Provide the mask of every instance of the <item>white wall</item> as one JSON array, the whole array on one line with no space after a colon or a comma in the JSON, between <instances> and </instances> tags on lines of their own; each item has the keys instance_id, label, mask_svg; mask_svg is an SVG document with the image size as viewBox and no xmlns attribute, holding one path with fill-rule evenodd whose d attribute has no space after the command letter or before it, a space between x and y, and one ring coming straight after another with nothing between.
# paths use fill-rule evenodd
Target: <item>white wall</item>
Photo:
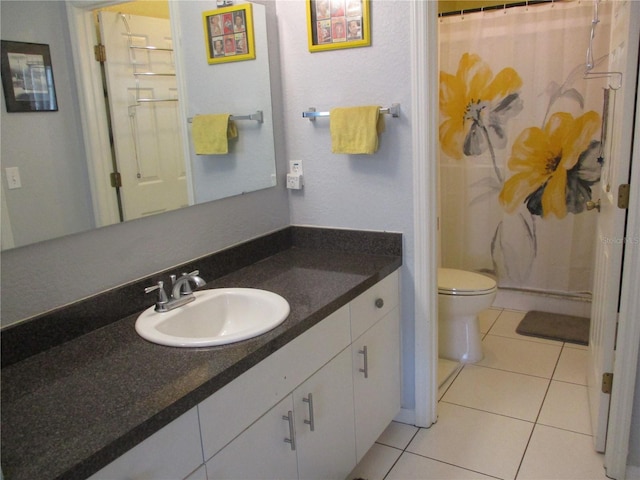
<instances>
[{"instance_id":1,"label":"white wall","mask_svg":"<svg viewBox=\"0 0 640 480\"><path fill-rule=\"evenodd\" d=\"M291 224L325 226L402 232L404 236L404 256L402 274L403 407L414 408L414 377L413 214L412 141L410 119L412 110L410 48L410 3L405 1L375 0L371 4L372 46L310 53L307 47L306 3L298 0L276 0L280 37L284 97L284 118L287 160L303 160L304 184L303 191L290 191ZM320 118L313 122L302 118L302 112L310 107L325 110L340 106L371 105L388 106L393 103L401 103L401 118L385 116L386 130L381 136L379 151L373 155L332 155L328 119Z\"/></svg>"},{"instance_id":2,"label":"white wall","mask_svg":"<svg viewBox=\"0 0 640 480\"><path fill-rule=\"evenodd\" d=\"M0 117L2 142L1 147L3 191L8 209L15 245L24 245L75 232L84 231L94 226L86 163L81 131L78 127L80 122L65 8L63 2L40 1L34 2L2 1L1 6L1 28L3 40L45 44L49 45L59 111L55 112L7 112L3 94ZM10 190L6 189L5 167L19 167L23 188Z\"/></svg>"}]
</instances>

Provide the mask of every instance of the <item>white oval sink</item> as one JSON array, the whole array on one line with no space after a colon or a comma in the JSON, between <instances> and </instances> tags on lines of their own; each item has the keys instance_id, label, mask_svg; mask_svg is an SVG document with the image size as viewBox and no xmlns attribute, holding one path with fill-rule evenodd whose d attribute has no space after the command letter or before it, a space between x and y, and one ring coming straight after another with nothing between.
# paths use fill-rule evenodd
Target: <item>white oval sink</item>
<instances>
[{"instance_id":1,"label":"white oval sink","mask_svg":"<svg viewBox=\"0 0 640 480\"><path fill-rule=\"evenodd\" d=\"M268 331L281 324L288 316L290 309L288 302L281 296L265 290L246 288L221 288L194 292L196 300L168 312L158 313L151 307L143 312L138 318L135 325L137 333L145 339L158 344L179 347L201 347L227 344L255 337Z\"/></svg>"}]
</instances>

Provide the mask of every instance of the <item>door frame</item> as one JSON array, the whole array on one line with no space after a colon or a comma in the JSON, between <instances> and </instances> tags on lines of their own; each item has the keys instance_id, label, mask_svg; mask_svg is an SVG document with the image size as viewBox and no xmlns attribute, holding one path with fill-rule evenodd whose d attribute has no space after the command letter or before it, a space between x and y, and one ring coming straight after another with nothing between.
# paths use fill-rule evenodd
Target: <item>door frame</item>
<instances>
[{"instance_id":1,"label":"door frame","mask_svg":"<svg viewBox=\"0 0 640 480\"><path fill-rule=\"evenodd\" d=\"M436 276L438 261L437 237L438 229L437 162L428 160L437 158L438 133L437 108L425 108L429 105L438 105L438 50L436 2L412 2L411 13L412 96L414 106L412 117L414 190L414 231L415 253L414 266L415 318L414 322L415 334L414 376L415 388L415 425L428 428L437 418L437 288ZM623 259L622 295L619 319L620 323L616 339L616 356L605 462L606 473L613 478L625 478L626 465L633 408L640 338L640 322L632 320L640 318L640 299L636 293L640 280L640 248L628 248ZM628 232L640 236L640 165L640 142L635 142L631 163L637 166L631 173L631 194L629 208ZM640 139L640 96L636 101L635 137Z\"/></svg>"},{"instance_id":2,"label":"door frame","mask_svg":"<svg viewBox=\"0 0 640 480\"><path fill-rule=\"evenodd\" d=\"M618 479L625 478L632 415L634 406L634 396L637 372L640 337L640 298L637 294L637 289L640 284L640 213L640 96L636 96L635 115L634 143L631 159L629 214L627 220L627 239L631 248L625 248L623 260L623 273L621 283L621 297L614 367L613 385L610 402L610 408L605 455L605 468L608 476ZM640 81L636 81L636 92L640 86ZM640 399L636 399L636 407L640 404Z\"/></svg>"},{"instance_id":3,"label":"door frame","mask_svg":"<svg viewBox=\"0 0 640 480\"><path fill-rule=\"evenodd\" d=\"M417 2L411 2L411 38L412 92L413 103L411 123L412 127L414 222L414 285L415 323L414 385L415 391L414 424L420 427L430 427L437 419L437 394L438 332L437 309L438 223L438 168L437 164L438 130L438 108L426 108L430 105L438 105L439 86L438 79L438 47L437 2Z\"/></svg>"},{"instance_id":4,"label":"door frame","mask_svg":"<svg viewBox=\"0 0 640 480\"><path fill-rule=\"evenodd\" d=\"M99 1L73 0L67 2L67 14L78 92L78 97L83 128L82 132L86 154L93 209L97 228L120 222L117 200L111 185L110 176L112 169L111 147L108 132L107 113L105 104L100 65L93 56L93 50L95 43L95 32L91 10L119 3L118 1Z\"/></svg>"}]
</instances>

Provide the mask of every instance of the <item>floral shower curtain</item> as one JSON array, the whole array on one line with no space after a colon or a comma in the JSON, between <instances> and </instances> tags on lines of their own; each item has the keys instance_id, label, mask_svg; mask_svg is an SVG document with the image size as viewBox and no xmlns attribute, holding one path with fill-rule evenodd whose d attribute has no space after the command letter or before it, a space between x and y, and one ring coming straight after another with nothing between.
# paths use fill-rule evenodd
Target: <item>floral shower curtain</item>
<instances>
[{"instance_id":1,"label":"floral shower curtain","mask_svg":"<svg viewBox=\"0 0 640 480\"><path fill-rule=\"evenodd\" d=\"M582 79L594 12L591 1L559 2L457 15L440 19L440 107L441 257L443 266L489 273L497 277L499 286L559 293L582 293L591 291L596 213L585 209L599 180L603 154L600 141L606 79ZM609 5L605 3L599 7L599 19L592 49L596 67L606 67L609 33Z\"/></svg>"}]
</instances>

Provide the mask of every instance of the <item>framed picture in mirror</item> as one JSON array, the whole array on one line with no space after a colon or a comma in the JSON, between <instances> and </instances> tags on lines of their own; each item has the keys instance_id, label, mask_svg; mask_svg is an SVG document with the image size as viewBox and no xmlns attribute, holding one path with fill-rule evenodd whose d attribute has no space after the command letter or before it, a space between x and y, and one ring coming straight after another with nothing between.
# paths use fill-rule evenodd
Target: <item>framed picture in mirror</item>
<instances>
[{"instance_id":1,"label":"framed picture in mirror","mask_svg":"<svg viewBox=\"0 0 640 480\"><path fill-rule=\"evenodd\" d=\"M202 12L208 64L215 64L256 59L252 11L252 5L248 3Z\"/></svg>"},{"instance_id":2,"label":"framed picture in mirror","mask_svg":"<svg viewBox=\"0 0 640 480\"><path fill-rule=\"evenodd\" d=\"M41 44L9 41L1 40L1 74L7 112L27 112L54 111L58 110L49 45Z\"/></svg>"},{"instance_id":3,"label":"framed picture in mirror","mask_svg":"<svg viewBox=\"0 0 640 480\"><path fill-rule=\"evenodd\" d=\"M369 13L370 5L370 0L307 0L307 23L309 51L313 52L349 48L367 46L371 45L370 17Z\"/></svg>"}]
</instances>

